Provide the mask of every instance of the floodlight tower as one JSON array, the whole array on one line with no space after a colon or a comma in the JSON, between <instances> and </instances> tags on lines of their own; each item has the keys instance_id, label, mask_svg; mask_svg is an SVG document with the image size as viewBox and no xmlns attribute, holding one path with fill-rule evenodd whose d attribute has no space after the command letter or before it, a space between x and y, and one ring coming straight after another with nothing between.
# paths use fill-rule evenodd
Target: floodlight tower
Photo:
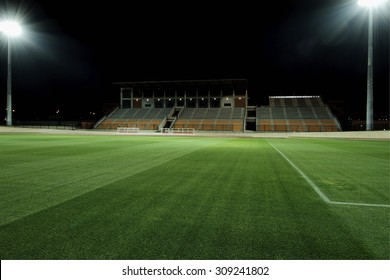
<instances>
[{"instance_id":1,"label":"floodlight tower","mask_svg":"<svg viewBox=\"0 0 390 280\"><path fill-rule=\"evenodd\" d=\"M11 41L12 43L12 38L15 37L20 36L22 32L22 29L19 23L15 21L7 20L6 21L0 22L0 32L4 34L7 38L8 47L7 80L7 117L6 122L7 126L12 126L12 78L11 63L12 59L11 52L12 46Z\"/></svg>"},{"instance_id":2,"label":"floodlight tower","mask_svg":"<svg viewBox=\"0 0 390 280\"><path fill-rule=\"evenodd\" d=\"M366 130L369 131L373 130L373 8L379 6L387 0L359 0L357 5L368 8L368 50L367 73L367 93L366 114Z\"/></svg>"}]
</instances>

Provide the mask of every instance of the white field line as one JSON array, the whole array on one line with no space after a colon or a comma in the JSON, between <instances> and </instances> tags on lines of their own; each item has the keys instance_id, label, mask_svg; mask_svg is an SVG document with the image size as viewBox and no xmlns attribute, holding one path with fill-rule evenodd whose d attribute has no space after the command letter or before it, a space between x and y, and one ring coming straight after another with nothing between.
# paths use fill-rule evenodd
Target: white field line
<instances>
[{"instance_id":1,"label":"white field line","mask_svg":"<svg viewBox=\"0 0 390 280\"><path fill-rule=\"evenodd\" d=\"M331 204L345 205L358 206L375 207L385 207L390 208L390 205L384 204L377 204L361 203L344 202L330 201Z\"/></svg>"},{"instance_id":2,"label":"white field line","mask_svg":"<svg viewBox=\"0 0 390 280\"><path fill-rule=\"evenodd\" d=\"M340 205L358 206L373 207L385 207L390 208L390 205L384 204L377 204L363 203L343 202L331 201L320 189L308 176L293 163L290 159L271 143L267 141L291 166L301 175L312 188L325 203Z\"/></svg>"}]
</instances>

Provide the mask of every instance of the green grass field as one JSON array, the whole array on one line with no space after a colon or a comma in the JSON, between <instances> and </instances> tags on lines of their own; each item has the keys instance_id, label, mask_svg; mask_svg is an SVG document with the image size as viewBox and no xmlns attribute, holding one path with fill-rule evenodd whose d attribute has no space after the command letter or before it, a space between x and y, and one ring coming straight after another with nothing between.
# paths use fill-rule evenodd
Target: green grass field
<instances>
[{"instance_id":1,"label":"green grass field","mask_svg":"<svg viewBox=\"0 0 390 280\"><path fill-rule=\"evenodd\" d=\"M389 142L372 140L290 139L119 136L16 134L0 134L0 259L7 259L211 259L337 259L390 259L390 237Z\"/></svg>"}]
</instances>

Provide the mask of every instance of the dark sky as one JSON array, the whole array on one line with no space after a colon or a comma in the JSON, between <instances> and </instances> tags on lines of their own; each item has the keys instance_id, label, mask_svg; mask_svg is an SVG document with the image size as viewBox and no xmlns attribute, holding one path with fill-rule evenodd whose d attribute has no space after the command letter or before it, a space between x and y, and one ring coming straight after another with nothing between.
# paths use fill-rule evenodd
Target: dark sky
<instances>
[{"instance_id":1,"label":"dark sky","mask_svg":"<svg viewBox=\"0 0 390 280\"><path fill-rule=\"evenodd\" d=\"M326 102L337 100L345 101L347 113L354 117L365 117L367 51L367 11L356 5L356 0L301 0L271 1L264 6L265 1L235 1L230 4L226 1L119 1L48 1L38 0L14 1L0 0L0 14L3 19L8 12L21 16L25 31L23 38L13 45L13 89L15 118L46 118L59 109L66 118L86 118L91 111L101 113L103 102L118 101L120 92L112 86L113 82L128 81L247 78L251 105L267 105L268 95L321 95ZM374 27L374 114L389 114L389 6L376 11ZM6 105L6 41L0 36L0 105L3 112Z\"/></svg>"}]
</instances>

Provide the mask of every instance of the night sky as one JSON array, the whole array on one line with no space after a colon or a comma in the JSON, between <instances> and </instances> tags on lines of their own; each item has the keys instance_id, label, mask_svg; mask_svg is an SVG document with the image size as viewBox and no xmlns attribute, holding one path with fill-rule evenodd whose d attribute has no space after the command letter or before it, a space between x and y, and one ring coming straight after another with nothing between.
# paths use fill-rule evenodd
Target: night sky
<instances>
[{"instance_id":1,"label":"night sky","mask_svg":"<svg viewBox=\"0 0 390 280\"><path fill-rule=\"evenodd\" d=\"M89 112L102 113L103 103L119 101L119 90L113 86L113 82L200 79L248 79L249 105L268 105L268 95L321 95L325 102L342 101L348 116L355 118L365 118L367 53L367 10L357 5L355 0L293 0L271 1L264 6L266 1L236 1L232 3L209 1L105 1L14 1L0 0L0 16L4 19L9 12L20 17L24 27L24 36L13 43L13 99L16 119L48 119L59 110L64 119L89 119ZM374 112L376 116L389 114L389 3L375 12L374 25ZM5 115L6 99L7 47L5 38L0 35L0 98L1 114Z\"/></svg>"}]
</instances>

